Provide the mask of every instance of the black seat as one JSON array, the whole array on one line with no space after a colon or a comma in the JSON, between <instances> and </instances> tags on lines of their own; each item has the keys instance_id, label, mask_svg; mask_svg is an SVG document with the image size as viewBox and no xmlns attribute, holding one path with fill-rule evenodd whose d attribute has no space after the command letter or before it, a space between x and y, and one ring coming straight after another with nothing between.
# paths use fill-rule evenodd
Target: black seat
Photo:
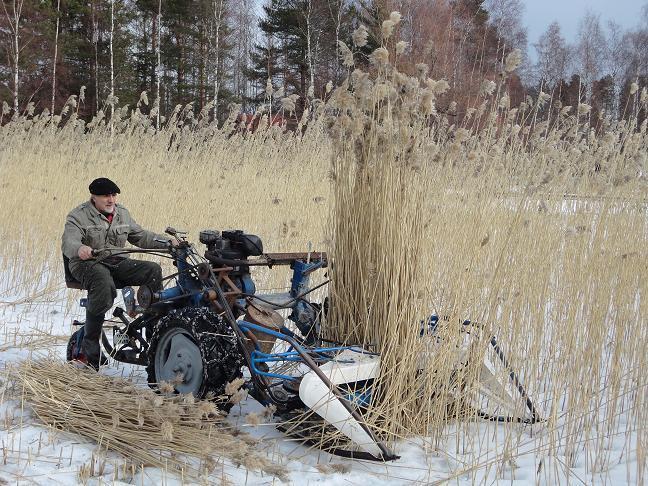
<instances>
[{"instance_id":1,"label":"black seat","mask_svg":"<svg viewBox=\"0 0 648 486\"><path fill-rule=\"evenodd\" d=\"M65 276L65 280L67 288L74 289L82 290L83 288L82 283L77 280L72 274L69 268L69 258L63 255L63 259Z\"/></svg>"}]
</instances>

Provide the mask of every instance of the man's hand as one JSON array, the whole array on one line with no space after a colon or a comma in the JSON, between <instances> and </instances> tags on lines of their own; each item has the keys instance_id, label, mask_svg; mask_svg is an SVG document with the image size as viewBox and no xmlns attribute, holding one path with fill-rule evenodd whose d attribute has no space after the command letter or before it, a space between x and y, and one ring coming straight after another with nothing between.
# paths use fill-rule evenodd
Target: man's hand
<instances>
[{"instance_id":1,"label":"man's hand","mask_svg":"<svg viewBox=\"0 0 648 486\"><path fill-rule=\"evenodd\" d=\"M174 238L173 238L169 240L169 242L171 247L177 248L179 245L180 244L178 240Z\"/></svg>"},{"instance_id":2,"label":"man's hand","mask_svg":"<svg viewBox=\"0 0 648 486\"><path fill-rule=\"evenodd\" d=\"M78 255L81 260L87 260L92 258L93 257L92 253L93 249L91 247L84 245L83 245L79 248L78 253Z\"/></svg>"}]
</instances>

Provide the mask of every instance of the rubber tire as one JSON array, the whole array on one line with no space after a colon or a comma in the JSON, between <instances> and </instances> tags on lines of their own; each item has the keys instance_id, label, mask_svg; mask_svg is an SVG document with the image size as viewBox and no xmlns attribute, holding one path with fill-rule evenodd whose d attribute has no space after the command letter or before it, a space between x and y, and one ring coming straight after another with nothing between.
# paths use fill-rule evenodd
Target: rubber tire
<instances>
[{"instance_id":1,"label":"rubber tire","mask_svg":"<svg viewBox=\"0 0 648 486\"><path fill-rule=\"evenodd\" d=\"M160 340L166 333L175 328L180 328L185 331L198 346L200 350L203 364L203 379L196 399L202 399L210 396L214 398L224 395L226 384L241 376L241 368L245 362L238 345L236 335L220 316L205 308L185 308L170 313L166 316L160 319L154 329L149 343L147 372L149 386L156 388L155 356ZM228 412L232 406L230 402L220 403L216 403L221 410Z\"/></svg>"}]
</instances>

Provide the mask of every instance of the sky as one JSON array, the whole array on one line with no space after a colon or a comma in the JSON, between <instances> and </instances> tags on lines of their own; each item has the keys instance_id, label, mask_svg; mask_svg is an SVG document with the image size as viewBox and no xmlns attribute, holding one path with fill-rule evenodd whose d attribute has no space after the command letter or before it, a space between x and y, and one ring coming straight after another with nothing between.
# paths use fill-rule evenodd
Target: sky
<instances>
[{"instance_id":1,"label":"sky","mask_svg":"<svg viewBox=\"0 0 648 486\"><path fill-rule=\"evenodd\" d=\"M609 19L621 25L624 30L634 28L640 21L642 6L648 4L648 0L521 0L525 7L523 23L528 28L528 49L531 56L536 55L533 45L553 21L558 21L565 39L569 43L574 43L578 32L579 22L588 10L600 16L601 24L605 25Z\"/></svg>"}]
</instances>

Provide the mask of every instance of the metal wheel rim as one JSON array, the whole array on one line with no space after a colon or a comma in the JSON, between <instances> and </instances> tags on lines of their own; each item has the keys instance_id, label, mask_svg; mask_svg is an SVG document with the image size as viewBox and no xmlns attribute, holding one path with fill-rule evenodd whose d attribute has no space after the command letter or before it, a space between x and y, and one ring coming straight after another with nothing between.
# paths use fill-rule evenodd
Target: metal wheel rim
<instances>
[{"instance_id":1,"label":"metal wheel rim","mask_svg":"<svg viewBox=\"0 0 648 486\"><path fill-rule=\"evenodd\" d=\"M155 356L155 373L158 386L162 381L172 383L178 393L186 394L190 393L197 397L203 381L203 368L202 355L198 346L191 337L190 333L180 327L170 330L162 336L158 344Z\"/></svg>"}]
</instances>

